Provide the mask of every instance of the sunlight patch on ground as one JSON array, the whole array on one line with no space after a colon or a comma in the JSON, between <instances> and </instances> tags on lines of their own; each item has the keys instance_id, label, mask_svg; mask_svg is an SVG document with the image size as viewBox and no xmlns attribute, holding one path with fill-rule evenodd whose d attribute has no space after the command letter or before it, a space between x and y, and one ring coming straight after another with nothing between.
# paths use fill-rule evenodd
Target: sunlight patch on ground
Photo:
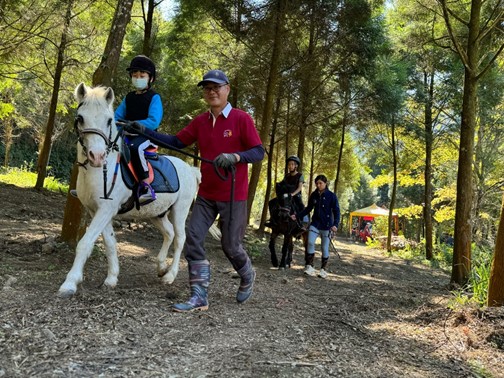
<instances>
[{"instance_id":1,"label":"sunlight patch on ground","mask_svg":"<svg viewBox=\"0 0 504 378\"><path fill-rule=\"evenodd\" d=\"M135 245L130 243L122 242L123 243L118 242L117 245L117 249L122 256L136 256L149 255L151 251L148 249L141 246Z\"/></svg>"}]
</instances>

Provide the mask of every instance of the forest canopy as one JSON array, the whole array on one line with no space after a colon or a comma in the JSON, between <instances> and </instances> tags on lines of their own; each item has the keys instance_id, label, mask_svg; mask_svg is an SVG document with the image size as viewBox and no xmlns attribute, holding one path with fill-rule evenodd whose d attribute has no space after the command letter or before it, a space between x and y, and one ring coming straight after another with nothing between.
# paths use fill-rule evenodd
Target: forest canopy
<instances>
[{"instance_id":1,"label":"forest canopy","mask_svg":"<svg viewBox=\"0 0 504 378\"><path fill-rule=\"evenodd\" d=\"M405 236L426 243L426 256L445 235L455 235L455 256L466 256L471 243L495 248L504 187L504 130L502 117L504 77L502 52L504 39L499 27L504 16L497 0L478 2L478 19L473 11L477 5L468 0L448 4L442 0L268 1L184 0L176 1L133 1L117 66L112 67L111 81L117 104L132 88L126 69L131 59L138 54L148 55L157 65L155 89L163 100L164 116L160 131L175 134L206 107L196 84L207 70L217 68L226 72L231 81L230 103L252 114L268 157L251 169L250 222L263 229L269 200L273 195L272 184L284 177L286 156L299 155L306 183L303 193L305 200L314 189L313 177L325 173L338 196L343 216L341 231L347 230L349 212L375 203L400 214ZM118 5L127 1L2 0L0 10L0 133L0 161L4 167L23 167L68 183L75 160L76 137L72 128L76 105L72 91L81 82L91 85L96 68L104 61L107 41L117 17ZM48 137L50 142L47 165L36 164ZM457 236L457 226L468 223L469 230ZM465 281L468 266L453 281Z\"/></svg>"}]
</instances>

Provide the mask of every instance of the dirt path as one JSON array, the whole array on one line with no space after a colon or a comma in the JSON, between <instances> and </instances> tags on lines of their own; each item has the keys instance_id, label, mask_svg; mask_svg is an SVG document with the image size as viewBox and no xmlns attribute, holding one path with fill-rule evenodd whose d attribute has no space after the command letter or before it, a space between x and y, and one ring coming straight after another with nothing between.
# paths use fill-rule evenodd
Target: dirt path
<instances>
[{"instance_id":1,"label":"dirt path","mask_svg":"<svg viewBox=\"0 0 504 378\"><path fill-rule=\"evenodd\" d=\"M257 272L256 288L252 300L240 306L234 300L238 282L216 241L209 238L207 247L212 270L209 312L193 314L180 314L169 311L170 304L187 299L187 272L184 260L176 281L172 286L162 286L155 274L155 257L162 238L149 225L124 225L116 227L119 243L121 270L118 287L112 291L103 290L101 284L106 275L106 262L99 245L86 265L85 280L74 298L67 300L57 298L56 293L73 261L73 252L56 240L61 227L65 197L57 194L41 194L32 190L0 185L0 320L0 377L130 377L395 377L504 377L504 313L503 309L451 311L447 306L449 294L446 288L449 278L445 273L384 256L379 252L339 239L335 243L341 257L331 256L328 280L302 275L303 255L298 245L295 252L293 269L283 271L274 270L270 266L266 240L259 243L249 234L247 239ZM316 256L316 268L320 263L320 255Z\"/></svg>"}]
</instances>

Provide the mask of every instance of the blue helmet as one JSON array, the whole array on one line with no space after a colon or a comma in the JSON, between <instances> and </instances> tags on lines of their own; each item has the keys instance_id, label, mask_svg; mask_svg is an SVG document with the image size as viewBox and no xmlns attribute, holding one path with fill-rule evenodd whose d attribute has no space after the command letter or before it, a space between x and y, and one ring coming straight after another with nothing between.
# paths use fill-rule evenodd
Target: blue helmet
<instances>
[{"instance_id":1,"label":"blue helmet","mask_svg":"<svg viewBox=\"0 0 504 378\"><path fill-rule=\"evenodd\" d=\"M297 165L300 166L301 162L299 158L295 155L293 155L289 156L286 160L286 163L290 162L288 161L292 161L296 162Z\"/></svg>"}]
</instances>

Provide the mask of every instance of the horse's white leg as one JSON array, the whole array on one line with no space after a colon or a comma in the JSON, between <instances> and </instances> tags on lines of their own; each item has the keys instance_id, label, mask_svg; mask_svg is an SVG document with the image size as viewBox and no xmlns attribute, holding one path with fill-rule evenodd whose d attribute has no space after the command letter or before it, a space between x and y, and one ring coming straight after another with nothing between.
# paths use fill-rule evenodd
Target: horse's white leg
<instances>
[{"instance_id":1,"label":"horse's white leg","mask_svg":"<svg viewBox=\"0 0 504 378\"><path fill-rule=\"evenodd\" d=\"M192 200L192 197L188 200L179 201L173 206L168 215L169 220L173 226L174 233L173 244L174 251L173 256L173 260L169 270L162 278L163 283L172 284L178 273L181 254L186 238L185 224L189 211Z\"/></svg>"},{"instance_id":2,"label":"horse's white leg","mask_svg":"<svg viewBox=\"0 0 504 378\"><path fill-rule=\"evenodd\" d=\"M152 222L158 230L162 233L163 239L163 243L157 257L157 268L158 276L163 278L163 282L171 284L175 277L169 281L164 277L167 273L168 269L167 263L167 259L169 248L173 240L174 235L174 231L173 226L168 220L167 215L161 218L157 217L151 219ZM177 272L175 272L176 277Z\"/></svg>"},{"instance_id":3,"label":"horse's white leg","mask_svg":"<svg viewBox=\"0 0 504 378\"><path fill-rule=\"evenodd\" d=\"M69 297L75 294L77 290L77 285L82 282L83 276L83 268L92 251L93 246L98 237L105 227L112 220L112 212L109 210L99 209L94 216L85 234L78 243L76 250L76 255L71 269L67 275L65 282L60 287L58 293L60 297Z\"/></svg>"},{"instance_id":4,"label":"horse's white leg","mask_svg":"<svg viewBox=\"0 0 504 378\"><path fill-rule=\"evenodd\" d=\"M115 233L113 229L112 222L109 222L105 227L102 233L104 243L108 262L108 272L106 280L104 281L104 285L113 289L117 284L119 272L119 263L117 254Z\"/></svg>"}]
</instances>

